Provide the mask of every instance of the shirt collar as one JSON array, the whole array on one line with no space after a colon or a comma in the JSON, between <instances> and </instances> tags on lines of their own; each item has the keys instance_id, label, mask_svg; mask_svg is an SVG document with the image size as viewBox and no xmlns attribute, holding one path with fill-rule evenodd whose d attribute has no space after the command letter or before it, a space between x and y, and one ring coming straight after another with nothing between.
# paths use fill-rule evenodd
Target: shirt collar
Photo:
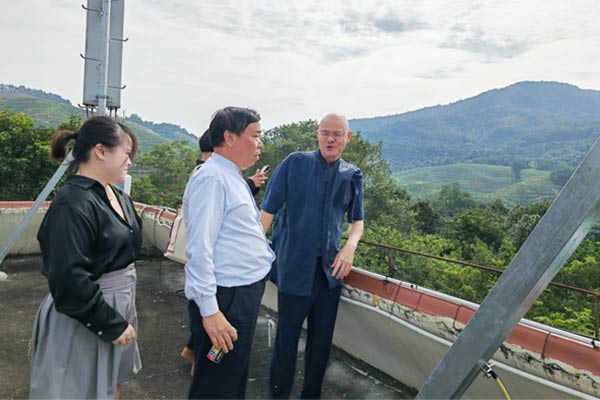
<instances>
[{"instance_id":1,"label":"shirt collar","mask_svg":"<svg viewBox=\"0 0 600 400\"><path fill-rule=\"evenodd\" d=\"M241 171L239 167L234 163L230 160L216 153L212 153L214 154L205 162L208 163L214 163L227 169L237 174L241 174Z\"/></svg>"},{"instance_id":2,"label":"shirt collar","mask_svg":"<svg viewBox=\"0 0 600 400\"><path fill-rule=\"evenodd\" d=\"M95 180L85 176L79 175L73 175L69 177L68 176L67 183L70 184L75 185L81 187L85 189L88 189L96 185L102 186L99 182Z\"/></svg>"},{"instance_id":3,"label":"shirt collar","mask_svg":"<svg viewBox=\"0 0 600 400\"><path fill-rule=\"evenodd\" d=\"M319 159L323 166L327 167L329 168L338 166L340 163L342 158L341 157L339 158L335 161L331 163L327 162L322 156L320 150L321 149L318 149L314 151L315 156Z\"/></svg>"}]
</instances>

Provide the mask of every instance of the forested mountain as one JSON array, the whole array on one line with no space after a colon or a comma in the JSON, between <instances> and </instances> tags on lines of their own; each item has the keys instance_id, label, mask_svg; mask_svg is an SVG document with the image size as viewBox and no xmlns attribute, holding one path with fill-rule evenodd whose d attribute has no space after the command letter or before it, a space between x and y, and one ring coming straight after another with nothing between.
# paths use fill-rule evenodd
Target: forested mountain
<instances>
[{"instance_id":1,"label":"forested mountain","mask_svg":"<svg viewBox=\"0 0 600 400\"><path fill-rule=\"evenodd\" d=\"M470 98L446 105L440 105L406 113L381 117L350 120L351 130L360 131L370 142L383 142L383 154L390 162L394 170L404 170L426 166L443 165L465 162L511 166L515 164L527 165L546 170L554 170L576 166L587 152L600 133L600 91L584 90L569 84L554 82L520 82L504 88L491 90Z\"/></svg>"},{"instance_id":2,"label":"forested mountain","mask_svg":"<svg viewBox=\"0 0 600 400\"><path fill-rule=\"evenodd\" d=\"M9 109L18 113L24 113L32 118L36 126L48 128L54 128L68 120L71 115L86 117L85 111L72 105L69 101L55 94L45 92L41 90L27 88L23 86L16 86L8 84L0 84L0 111ZM175 140L184 140L196 150L198 139L185 129L173 124L165 123L156 123L144 120L139 116L134 114L126 119L126 123L134 130L140 139L140 150L145 151L152 149L155 145Z\"/></svg>"},{"instance_id":3,"label":"forested mountain","mask_svg":"<svg viewBox=\"0 0 600 400\"><path fill-rule=\"evenodd\" d=\"M183 140L185 136L190 141L192 141L196 146L198 138L181 126L169 123L155 123L151 121L144 121L141 117L136 114L132 114L126 119L129 121L145 127L155 132L168 139L173 140Z\"/></svg>"}]
</instances>

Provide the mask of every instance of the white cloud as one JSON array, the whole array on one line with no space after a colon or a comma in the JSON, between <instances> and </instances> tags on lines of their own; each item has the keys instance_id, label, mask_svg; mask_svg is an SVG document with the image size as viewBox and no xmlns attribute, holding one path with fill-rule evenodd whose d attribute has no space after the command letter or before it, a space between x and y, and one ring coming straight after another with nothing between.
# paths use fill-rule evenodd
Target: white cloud
<instances>
[{"instance_id":1,"label":"white cloud","mask_svg":"<svg viewBox=\"0 0 600 400\"><path fill-rule=\"evenodd\" d=\"M256 108L262 115L266 127L320 116L333 109L352 117L376 116L407 111L426 106L450 102L522 80L558 80L587 88L600 89L600 52L597 45L600 41L600 7L595 0L567 2L562 0L498 1L381 0L369 2L354 0L292 0L285 2L265 0L209 0L200 2L189 0L126 0L125 35L131 39L124 46L123 83L128 85L121 98L124 110L152 120L177 123L197 133L202 132L215 109L232 104ZM5 38L0 66L0 82L24 85L57 93L77 104L82 99L83 63L78 54L84 52L85 12L73 1L4 0L0 21L0 34Z\"/></svg>"}]
</instances>

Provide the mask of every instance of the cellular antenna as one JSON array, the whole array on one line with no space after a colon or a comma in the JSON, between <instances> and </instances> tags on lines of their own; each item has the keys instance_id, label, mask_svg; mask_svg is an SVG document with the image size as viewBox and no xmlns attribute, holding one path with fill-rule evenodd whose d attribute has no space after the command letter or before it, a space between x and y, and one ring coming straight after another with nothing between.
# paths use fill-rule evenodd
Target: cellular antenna
<instances>
[{"instance_id":1,"label":"cellular antenna","mask_svg":"<svg viewBox=\"0 0 600 400\"><path fill-rule=\"evenodd\" d=\"M88 0L87 7L81 6L87 11L86 22L86 46L85 55L80 56L85 60L84 75L83 107L91 114L105 115L106 113L117 115L117 111L121 106L121 92L126 86L122 84L122 63L123 43L129 39L123 38L124 14L124 0Z\"/></svg>"}]
</instances>

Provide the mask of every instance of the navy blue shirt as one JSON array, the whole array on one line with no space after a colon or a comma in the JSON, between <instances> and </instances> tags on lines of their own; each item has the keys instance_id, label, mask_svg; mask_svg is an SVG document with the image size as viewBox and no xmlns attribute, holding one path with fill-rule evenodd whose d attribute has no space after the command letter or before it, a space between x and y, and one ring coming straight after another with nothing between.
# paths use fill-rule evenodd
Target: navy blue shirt
<instances>
[{"instance_id":1,"label":"navy blue shirt","mask_svg":"<svg viewBox=\"0 0 600 400\"><path fill-rule=\"evenodd\" d=\"M350 223L364 219L362 183L362 173L357 167L340 159L332 163L327 163L322 157L319 150L311 152L292 153L277 167L269 181L261 206L264 211L270 214L276 214L272 242L277 258L272 268L271 279L283 293L300 296L310 296L318 258L332 288L341 285L343 281L332 276L332 264L338 252L343 230L344 215Z\"/></svg>"}]
</instances>

